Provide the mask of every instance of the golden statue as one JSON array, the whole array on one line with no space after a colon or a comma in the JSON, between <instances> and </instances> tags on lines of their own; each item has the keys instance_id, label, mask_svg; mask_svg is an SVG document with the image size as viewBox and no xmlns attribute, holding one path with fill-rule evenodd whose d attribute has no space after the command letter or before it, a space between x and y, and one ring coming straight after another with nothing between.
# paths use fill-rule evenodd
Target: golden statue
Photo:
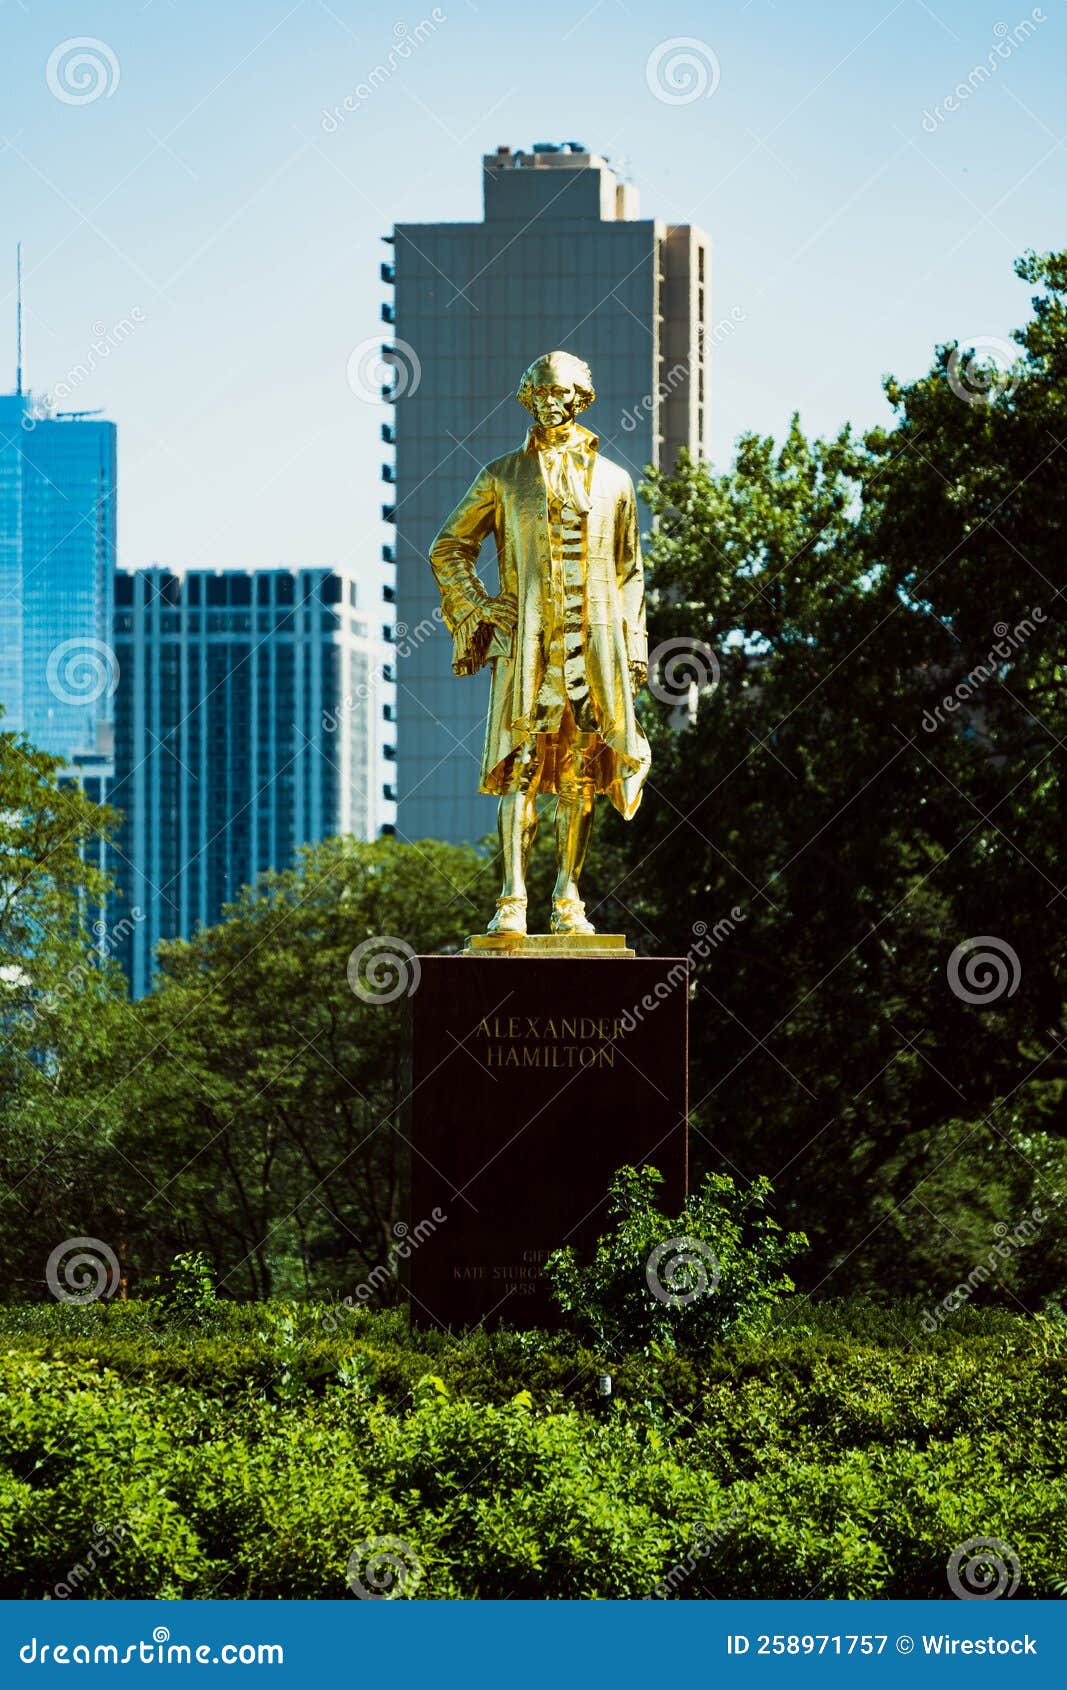
<instances>
[{"instance_id":1,"label":"golden statue","mask_svg":"<svg viewBox=\"0 0 1067 1690\"><path fill-rule=\"evenodd\" d=\"M516 397L535 417L522 446L485 466L440 532L429 554L446 624L454 639L452 666L456 675L472 675L488 663L493 671L479 791L499 795L498 823L504 882L488 934L523 935L527 929L526 871L537 824L536 796L555 792L557 868L551 919L552 934L593 935L578 890L591 828L595 794L605 793L625 819L635 814L650 761L649 745L634 714L634 698L647 676L644 584L633 483L624 469L600 456L597 437L575 420L596 398L588 365L569 353L556 351L535 360L523 375ZM492 597L475 570L481 545L491 533L496 545L500 592Z\"/></svg>"}]
</instances>

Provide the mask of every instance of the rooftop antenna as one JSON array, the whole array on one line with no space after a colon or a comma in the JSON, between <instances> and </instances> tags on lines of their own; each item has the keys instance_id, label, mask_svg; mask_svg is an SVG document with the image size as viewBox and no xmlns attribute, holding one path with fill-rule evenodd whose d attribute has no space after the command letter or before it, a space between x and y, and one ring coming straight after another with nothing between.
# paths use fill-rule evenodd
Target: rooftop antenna
<instances>
[{"instance_id":1,"label":"rooftop antenna","mask_svg":"<svg viewBox=\"0 0 1067 1690\"><path fill-rule=\"evenodd\" d=\"M16 393L20 397L23 391L22 378L22 244L20 240L17 244L17 379Z\"/></svg>"}]
</instances>

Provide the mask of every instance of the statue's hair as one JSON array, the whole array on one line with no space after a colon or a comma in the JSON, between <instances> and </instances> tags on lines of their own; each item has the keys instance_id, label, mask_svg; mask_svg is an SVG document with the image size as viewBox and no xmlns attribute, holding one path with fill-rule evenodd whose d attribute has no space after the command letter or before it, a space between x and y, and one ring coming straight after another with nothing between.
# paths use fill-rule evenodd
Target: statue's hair
<instances>
[{"instance_id":1,"label":"statue's hair","mask_svg":"<svg viewBox=\"0 0 1067 1690\"><path fill-rule=\"evenodd\" d=\"M582 411L593 403L596 396L590 369L584 361L569 352L556 350L534 360L526 370L520 382L516 396L520 403L532 411L531 396L534 389L553 384L553 370L556 377L561 375L575 386L577 393L576 411Z\"/></svg>"}]
</instances>

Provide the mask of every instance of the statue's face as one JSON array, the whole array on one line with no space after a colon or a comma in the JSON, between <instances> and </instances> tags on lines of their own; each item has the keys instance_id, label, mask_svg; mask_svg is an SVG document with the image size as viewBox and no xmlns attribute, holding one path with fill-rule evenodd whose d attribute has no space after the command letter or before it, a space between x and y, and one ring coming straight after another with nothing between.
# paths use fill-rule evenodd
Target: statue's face
<instances>
[{"instance_id":1,"label":"statue's face","mask_svg":"<svg viewBox=\"0 0 1067 1690\"><path fill-rule=\"evenodd\" d=\"M531 404L538 423L545 427L556 428L573 419L576 413L577 390L573 383L561 382L534 388L531 394Z\"/></svg>"}]
</instances>

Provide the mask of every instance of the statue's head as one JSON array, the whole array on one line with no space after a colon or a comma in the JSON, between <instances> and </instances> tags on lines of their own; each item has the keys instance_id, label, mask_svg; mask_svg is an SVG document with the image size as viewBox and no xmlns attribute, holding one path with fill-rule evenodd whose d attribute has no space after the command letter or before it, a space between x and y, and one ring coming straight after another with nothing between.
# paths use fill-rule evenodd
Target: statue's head
<instances>
[{"instance_id":1,"label":"statue's head","mask_svg":"<svg viewBox=\"0 0 1067 1690\"><path fill-rule=\"evenodd\" d=\"M540 357L531 364L522 377L516 397L543 427L560 427L594 402L595 394L591 373L585 362L568 352L557 350Z\"/></svg>"}]
</instances>

